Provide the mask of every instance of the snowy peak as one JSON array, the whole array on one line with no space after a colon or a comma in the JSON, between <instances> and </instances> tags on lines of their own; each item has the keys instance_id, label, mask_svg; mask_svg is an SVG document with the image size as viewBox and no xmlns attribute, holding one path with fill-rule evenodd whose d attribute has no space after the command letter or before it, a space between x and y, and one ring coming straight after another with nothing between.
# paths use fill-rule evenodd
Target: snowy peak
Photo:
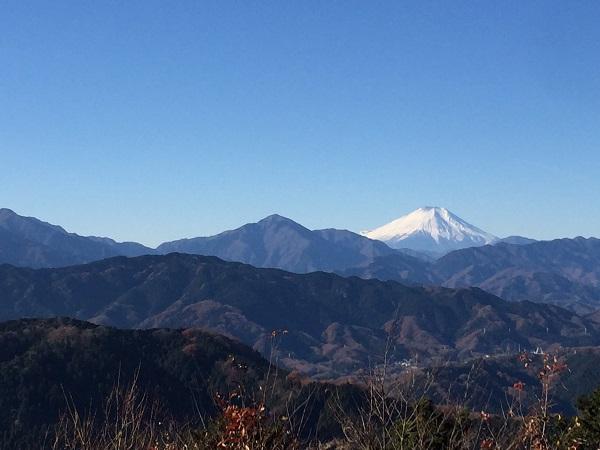
<instances>
[{"instance_id":1,"label":"snowy peak","mask_svg":"<svg viewBox=\"0 0 600 450\"><path fill-rule=\"evenodd\" d=\"M422 207L406 215L372 231L367 233L369 237L384 240L396 239L404 237L420 231L429 234L437 243L444 239L449 239L461 241L471 235L487 235L485 232L474 226L469 224L445 208L435 207ZM491 239L496 239L492 236L488 235Z\"/></svg>"},{"instance_id":2,"label":"snowy peak","mask_svg":"<svg viewBox=\"0 0 600 450\"><path fill-rule=\"evenodd\" d=\"M362 234L372 239L383 241L393 248L406 248L414 250L438 253L446 253L450 251L468 247L479 246L494 243L498 238L468 223L445 208L435 207L422 207L385 225Z\"/></svg>"}]
</instances>

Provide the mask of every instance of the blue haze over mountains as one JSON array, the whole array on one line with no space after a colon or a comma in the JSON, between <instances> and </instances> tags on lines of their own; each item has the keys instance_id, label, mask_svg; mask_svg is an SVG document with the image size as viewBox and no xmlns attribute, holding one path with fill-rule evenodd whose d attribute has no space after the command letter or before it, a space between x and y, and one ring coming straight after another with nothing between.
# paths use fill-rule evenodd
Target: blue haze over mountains
<instances>
[{"instance_id":1,"label":"blue haze over mountains","mask_svg":"<svg viewBox=\"0 0 600 450\"><path fill-rule=\"evenodd\" d=\"M298 273L320 271L331 272L346 276L400 281L406 284L457 287L476 286L507 300L527 300L556 304L581 313L588 313L600 308L600 240L579 238L537 242L526 238L515 236L499 240L495 244L456 250L435 259L414 249L393 249L383 243L349 231L332 229L310 230L290 219L277 215L272 215L256 223L252 223L209 237L200 237L164 243L155 249L133 242L120 243L108 238L80 236L32 217L23 217L8 209L0 209L0 263L33 268L60 267L82 264L116 256L134 257L149 254L167 254L173 252L216 256L225 260L243 262L257 267L276 268Z\"/></svg>"}]
</instances>

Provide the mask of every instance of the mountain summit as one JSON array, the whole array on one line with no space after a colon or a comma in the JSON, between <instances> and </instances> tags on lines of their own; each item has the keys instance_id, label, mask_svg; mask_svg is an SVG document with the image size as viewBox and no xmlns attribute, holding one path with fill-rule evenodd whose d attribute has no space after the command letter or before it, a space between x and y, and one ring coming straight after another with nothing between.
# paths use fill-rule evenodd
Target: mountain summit
<instances>
[{"instance_id":1,"label":"mountain summit","mask_svg":"<svg viewBox=\"0 0 600 450\"><path fill-rule=\"evenodd\" d=\"M274 214L254 223L250 223L236 229L223 232L214 236L185 239L163 243L157 248L157 252L165 254L175 252L216 256L225 260L243 262L258 267L278 268L289 271L302 273L316 271L337 271L370 264L376 257L389 255L397 253L384 244L345 230L328 229L324 230L311 230L290 219ZM412 258L405 256L403 262L419 264Z\"/></svg>"},{"instance_id":2,"label":"mountain summit","mask_svg":"<svg viewBox=\"0 0 600 450\"><path fill-rule=\"evenodd\" d=\"M435 207L424 207L416 210L387 224L373 230L360 233L370 238L382 241L394 248L399 249L404 248L419 251L441 254L460 249L494 243L498 238L468 223L445 208Z\"/></svg>"}]
</instances>

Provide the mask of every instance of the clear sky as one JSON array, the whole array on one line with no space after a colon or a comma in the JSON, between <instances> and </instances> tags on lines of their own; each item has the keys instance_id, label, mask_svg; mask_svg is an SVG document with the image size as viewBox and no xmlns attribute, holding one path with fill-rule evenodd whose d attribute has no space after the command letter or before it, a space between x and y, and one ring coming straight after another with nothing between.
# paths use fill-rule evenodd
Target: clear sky
<instances>
[{"instance_id":1,"label":"clear sky","mask_svg":"<svg viewBox=\"0 0 600 450\"><path fill-rule=\"evenodd\" d=\"M445 206L468 221L497 235L520 234L538 238L600 234L600 1L225 1L14 1L0 1L0 205L61 225L80 234L97 234L154 245L175 238L212 234L277 212L312 228L334 227L358 230L375 227L423 205Z\"/></svg>"}]
</instances>

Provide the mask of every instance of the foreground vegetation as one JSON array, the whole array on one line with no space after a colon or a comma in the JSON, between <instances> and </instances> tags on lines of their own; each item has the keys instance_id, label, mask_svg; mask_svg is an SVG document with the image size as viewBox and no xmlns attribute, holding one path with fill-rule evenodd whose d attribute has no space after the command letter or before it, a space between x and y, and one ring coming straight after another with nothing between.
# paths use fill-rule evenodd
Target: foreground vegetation
<instances>
[{"instance_id":1,"label":"foreground vegetation","mask_svg":"<svg viewBox=\"0 0 600 450\"><path fill-rule=\"evenodd\" d=\"M444 386L451 392L449 376L436 371L408 370L399 378L387 356L365 376L350 383L312 383L284 370L238 342L195 330L117 330L68 319L22 320L0 325L0 447L8 449L203 449L400 449L567 450L600 448L600 389L580 399L572 414L564 415L564 393L574 378L589 385L596 382L582 362L593 360L595 354L578 350L575 356L520 353L517 359L476 363L466 372L454 368L448 371L462 389L443 395ZM487 381L504 366L511 366L510 372L496 374L487 404L482 398L486 386L475 379L482 374ZM279 340L287 338L284 330L273 332L269 343L275 356ZM579 370L588 375L573 378Z\"/></svg>"},{"instance_id":2,"label":"foreground vegetation","mask_svg":"<svg viewBox=\"0 0 600 450\"><path fill-rule=\"evenodd\" d=\"M275 378L260 390L262 397L251 396L235 390L227 396L216 395L215 400L219 413L197 425L160 420L160 406L139 390L136 379L125 388L116 387L107 398L103 410L83 415L71 405L53 430L51 448L76 450L83 449L157 449L281 449L417 449L548 450L592 450L600 448L600 390L579 400L579 415L567 418L551 412L553 391L560 381L560 375L568 368L557 358L547 354L535 359L523 353L519 362L538 375L539 393L533 407L525 412L521 396L525 389L520 382L510 388L512 399L504 414L491 414L484 411L472 412L461 406L436 406L425 397L414 398L411 393L422 390L413 386L387 382L384 370L375 371L363 387L349 395L347 390L335 389L329 407L339 426L339 434L325 442L316 437L303 435L304 423L310 413L310 395L283 414L268 409L269 389L278 384Z\"/></svg>"}]
</instances>

